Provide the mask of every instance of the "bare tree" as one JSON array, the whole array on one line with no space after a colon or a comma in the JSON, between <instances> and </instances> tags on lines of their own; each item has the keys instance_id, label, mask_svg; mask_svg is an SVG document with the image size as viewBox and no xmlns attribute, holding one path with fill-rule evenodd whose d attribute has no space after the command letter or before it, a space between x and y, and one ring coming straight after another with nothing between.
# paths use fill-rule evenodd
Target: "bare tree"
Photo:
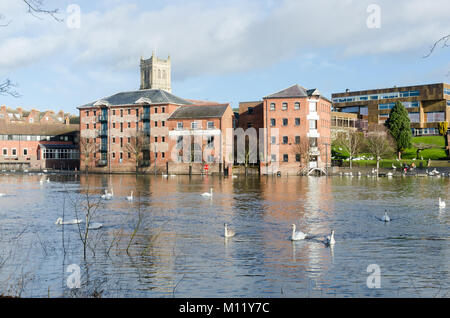
<instances>
[{"instance_id":1,"label":"bare tree","mask_svg":"<svg viewBox=\"0 0 450 318\"><path fill-rule=\"evenodd\" d=\"M21 0L26 6L28 13L40 19L42 15L48 15L60 23L64 20L58 17L59 9L47 9L44 7L43 0ZM6 79L2 82L0 82L0 95L9 95L15 97L20 97L20 94L14 89L17 85L11 82L10 79ZM0 27L6 27L11 24L11 20L4 23L0 23ZM0 14L0 21L5 19L5 16Z\"/></svg>"},{"instance_id":2,"label":"bare tree","mask_svg":"<svg viewBox=\"0 0 450 318\"><path fill-rule=\"evenodd\" d=\"M296 141L293 145L293 151L296 156L300 156L300 160L299 167L300 171L298 172L302 175L306 175L309 171L310 154L311 148L311 144L309 139L307 138L300 138L300 140L296 140Z\"/></svg>"},{"instance_id":3,"label":"bare tree","mask_svg":"<svg viewBox=\"0 0 450 318\"><path fill-rule=\"evenodd\" d=\"M139 168L140 164L141 165L143 158L143 152L146 150L150 150L150 141L146 134L143 131L139 130L134 135L130 137L130 143L126 143L125 149L130 153L132 157L135 162L135 171L137 175Z\"/></svg>"},{"instance_id":4,"label":"bare tree","mask_svg":"<svg viewBox=\"0 0 450 318\"><path fill-rule=\"evenodd\" d=\"M79 159L84 161L85 167L85 172L88 173L88 170L90 165L93 160L93 155L97 152L98 148L98 144L95 142L95 138L92 139L92 142L90 142L90 139L86 137L81 137L80 140L80 152L82 156L82 157Z\"/></svg>"},{"instance_id":5,"label":"bare tree","mask_svg":"<svg viewBox=\"0 0 450 318\"><path fill-rule=\"evenodd\" d=\"M391 154L394 150L392 137L387 133L386 129L382 127L378 127L372 131L367 134L366 138L365 147L367 151L376 158L377 168L377 174L379 169L379 163L382 157L388 154Z\"/></svg>"},{"instance_id":6,"label":"bare tree","mask_svg":"<svg viewBox=\"0 0 450 318\"><path fill-rule=\"evenodd\" d=\"M334 145L341 147L344 150L349 153L349 157L350 169L352 168L352 162L353 158L357 156L361 152L363 144L364 135L362 133L355 131L350 131L347 133L339 133L337 137L334 141Z\"/></svg>"}]
</instances>

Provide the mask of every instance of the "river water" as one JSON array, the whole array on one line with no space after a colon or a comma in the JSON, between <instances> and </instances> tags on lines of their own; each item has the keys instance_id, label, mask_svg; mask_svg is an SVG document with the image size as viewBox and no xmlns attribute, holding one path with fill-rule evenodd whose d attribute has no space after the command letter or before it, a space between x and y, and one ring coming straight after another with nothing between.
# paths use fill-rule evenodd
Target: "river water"
<instances>
[{"instance_id":1,"label":"river water","mask_svg":"<svg viewBox=\"0 0 450 318\"><path fill-rule=\"evenodd\" d=\"M279 178L273 177L230 178L190 176L163 177L123 175L47 175L0 175L0 192L7 195L0 198L0 294L28 297L88 297L98 295L105 297L449 297L450 283L450 208L438 209L438 198L448 199L450 182L448 178L405 178L332 177L328 178L298 177ZM83 225L55 225L56 219L64 215L65 220L81 218L89 200L92 222L103 223L102 229L89 231L85 259L83 255ZM295 242L290 242L291 224L296 224L298 229L310 234L311 239ZM76 272L66 271L74 263L80 270L80 289L68 288ZM336 245L327 247L322 240L333 228L335 232ZM226 240L223 236L225 222L236 231L236 236ZM113 200L100 200L105 189L114 190ZM389 224L379 221L386 209L392 220ZM213 198L201 197L202 193L209 192L213 187ZM135 199L131 202L125 200L132 190ZM367 286L367 281L380 283L373 288Z\"/></svg>"}]
</instances>

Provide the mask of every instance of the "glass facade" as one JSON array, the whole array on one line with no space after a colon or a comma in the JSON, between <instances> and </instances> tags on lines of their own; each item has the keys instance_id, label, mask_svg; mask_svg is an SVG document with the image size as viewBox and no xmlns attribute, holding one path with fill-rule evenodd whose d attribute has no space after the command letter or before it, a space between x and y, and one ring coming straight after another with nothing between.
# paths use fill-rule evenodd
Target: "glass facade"
<instances>
[{"instance_id":1,"label":"glass facade","mask_svg":"<svg viewBox=\"0 0 450 318\"><path fill-rule=\"evenodd\" d=\"M416 90L415 91L393 92L377 94L363 95L356 96L342 97L333 98L332 101L334 103L341 103L352 102L372 100L389 99L399 98L412 97L420 96L420 91Z\"/></svg>"}]
</instances>

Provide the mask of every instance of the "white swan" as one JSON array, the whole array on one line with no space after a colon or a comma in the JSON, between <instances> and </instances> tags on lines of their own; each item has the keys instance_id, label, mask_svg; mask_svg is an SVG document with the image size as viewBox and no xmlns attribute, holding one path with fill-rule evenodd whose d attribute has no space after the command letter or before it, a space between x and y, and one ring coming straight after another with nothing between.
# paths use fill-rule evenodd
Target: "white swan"
<instances>
[{"instance_id":1,"label":"white swan","mask_svg":"<svg viewBox=\"0 0 450 318\"><path fill-rule=\"evenodd\" d=\"M113 189L111 189L111 193L108 193L106 189L105 190L105 194L102 195L101 198L107 200L111 200L113 197Z\"/></svg>"},{"instance_id":2,"label":"white swan","mask_svg":"<svg viewBox=\"0 0 450 318\"><path fill-rule=\"evenodd\" d=\"M88 227L89 230L97 230L101 228L102 228L103 224L99 223L90 223Z\"/></svg>"},{"instance_id":3,"label":"white swan","mask_svg":"<svg viewBox=\"0 0 450 318\"><path fill-rule=\"evenodd\" d=\"M231 229L228 229L228 224L225 223L224 226L224 234L225 238L227 238L235 236L235 232Z\"/></svg>"},{"instance_id":4,"label":"white swan","mask_svg":"<svg viewBox=\"0 0 450 318\"><path fill-rule=\"evenodd\" d=\"M392 168L395 170L398 168L392 163Z\"/></svg>"},{"instance_id":5,"label":"white swan","mask_svg":"<svg viewBox=\"0 0 450 318\"><path fill-rule=\"evenodd\" d=\"M329 234L326 238L325 236L325 244L328 245L334 245L335 243L334 235L335 231L333 230L332 229L330 236Z\"/></svg>"},{"instance_id":6,"label":"white swan","mask_svg":"<svg viewBox=\"0 0 450 318\"><path fill-rule=\"evenodd\" d=\"M233 180L234 179L239 177L236 175L232 175Z\"/></svg>"},{"instance_id":7,"label":"white swan","mask_svg":"<svg viewBox=\"0 0 450 318\"><path fill-rule=\"evenodd\" d=\"M213 195L213 188L211 188L209 193L207 192L206 192L202 194L200 194L204 197L212 197Z\"/></svg>"},{"instance_id":8,"label":"white swan","mask_svg":"<svg viewBox=\"0 0 450 318\"><path fill-rule=\"evenodd\" d=\"M78 219L74 219L69 221L63 221L63 219L62 218L58 218L55 223L57 225L73 225L82 223L83 221Z\"/></svg>"},{"instance_id":9,"label":"white swan","mask_svg":"<svg viewBox=\"0 0 450 318\"><path fill-rule=\"evenodd\" d=\"M387 177L392 177L393 175L393 173L392 172L388 172L387 175Z\"/></svg>"},{"instance_id":10,"label":"white swan","mask_svg":"<svg viewBox=\"0 0 450 318\"><path fill-rule=\"evenodd\" d=\"M133 201L133 192L132 190L130 196L127 196L127 200L129 201Z\"/></svg>"},{"instance_id":11,"label":"white swan","mask_svg":"<svg viewBox=\"0 0 450 318\"><path fill-rule=\"evenodd\" d=\"M445 208L446 206L446 205L445 201L441 200L440 196L439 198L439 208Z\"/></svg>"},{"instance_id":12,"label":"white swan","mask_svg":"<svg viewBox=\"0 0 450 318\"><path fill-rule=\"evenodd\" d=\"M387 211L385 211L385 213L383 217L380 219L385 222L390 222L391 220L387 213Z\"/></svg>"},{"instance_id":13,"label":"white swan","mask_svg":"<svg viewBox=\"0 0 450 318\"><path fill-rule=\"evenodd\" d=\"M294 224L292 224L292 234L290 238L291 242L292 241L304 240L307 236L308 235L300 231L296 231L296 225Z\"/></svg>"}]
</instances>

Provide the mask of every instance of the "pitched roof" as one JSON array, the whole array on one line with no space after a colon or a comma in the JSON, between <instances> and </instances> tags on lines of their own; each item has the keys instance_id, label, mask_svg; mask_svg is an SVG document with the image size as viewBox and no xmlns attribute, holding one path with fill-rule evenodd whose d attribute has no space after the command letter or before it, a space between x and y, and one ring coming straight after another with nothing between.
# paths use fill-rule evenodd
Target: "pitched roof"
<instances>
[{"instance_id":1,"label":"pitched roof","mask_svg":"<svg viewBox=\"0 0 450 318\"><path fill-rule=\"evenodd\" d=\"M140 99L145 100L149 100L153 104L168 104L187 105L191 105L192 103L186 100L176 96L166 91L159 89L147 89L143 90L134 91L126 92L121 92L116 94L82 106L77 109L90 108L94 107L96 103L103 104L110 106L133 105Z\"/></svg>"},{"instance_id":2,"label":"pitched roof","mask_svg":"<svg viewBox=\"0 0 450 318\"><path fill-rule=\"evenodd\" d=\"M269 98L278 98L297 97L308 97L308 91L303 87L297 84L278 92L268 96L264 97L264 99Z\"/></svg>"},{"instance_id":3,"label":"pitched roof","mask_svg":"<svg viewBox=\"0 0 450 318\"><path fill-rule=\"evenodd\" d=\"M73 133L77 133L79 130L79 125L52 124L45 124L35 123L31 124L27 123L7 123L3 120L0 120L0 134L13 135L30 135L53 136Z\"/></svg>"},{"instance_id":4,"label":"pitched roof","mask_svg":"<svg viewBox=\"0 0 450 318\"><path fill-rule=\"evenodd\" d=\"M218 118L222 117L226 110L230 106L227 104L218 104L220 105L196 106L184 106L179 108L173 112L169 119L169 120L174 119L186 119L209 118Z\"/></svg>"}]
</instances>

